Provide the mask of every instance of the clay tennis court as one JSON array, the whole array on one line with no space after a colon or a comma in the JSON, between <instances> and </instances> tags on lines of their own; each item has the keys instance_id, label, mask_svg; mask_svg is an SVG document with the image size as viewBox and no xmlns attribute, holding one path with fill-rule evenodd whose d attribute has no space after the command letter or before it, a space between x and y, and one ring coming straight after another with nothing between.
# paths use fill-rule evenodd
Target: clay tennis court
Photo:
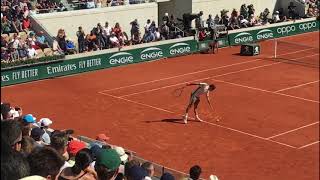
<instances>
[{"instance_id":1,"label":"clay tennis court","mask_svg":"<svg viewBox=\"0 0 320 180\"><path fill-rule=\"evenodd\" d=\"M50 117L53 121L53 128L73 128L77 134L94 138L96 134L103 132L111 137L110 143L123 146L136 152L144 158L171 168L187 173L192 165L199 164L203 170L202 178L207 178L211 174L215 174L222 180L312 180L319 179L319 68L313 68L291 63L285 63L268 59L273 53L273 40L260 43L262 55L249 57L239 56L240 47L222 48L218 54L199 54L119 67L71 76L51 79L1 88L3 100L22 107L24 113L33 113L37 118ZM191 120L185 125L181 119L194 86L185 88L178 98L173 91L184 86L188 82L204 82L213 83L218 87L211 95L211 101L216 111L212 112L204 98L200 104L200 117L205 121L201 123ZM280 39L284 41L305 44L304 48L292 48L288 45L278 49L278 55L292 59L307 61L319 61L319 41L319 31ZM218 116L222 117L219 123L215 121Z\"/></svg>"}]
</instances>

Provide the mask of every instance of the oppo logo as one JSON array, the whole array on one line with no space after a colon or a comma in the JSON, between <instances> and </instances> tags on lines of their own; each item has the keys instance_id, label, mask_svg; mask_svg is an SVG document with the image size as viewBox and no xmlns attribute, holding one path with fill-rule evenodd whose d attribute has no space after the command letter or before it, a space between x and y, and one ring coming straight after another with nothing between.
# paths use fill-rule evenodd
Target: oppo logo
<instances>
[{"instance_id":1,"label":"oppo logo","mask_svg":"<svg viewBox=\"0 0 320 180\"><path fill-rule=\"evenodd\" d=\"M317 25L317 23L315 22L307 22L309 23L304 23L299 25L299 29L305 31L309 30L316 27Z\"/></svg>"},{"instance_id":2,"label":"oppo logo","mask_svg":"<svg viewBox=\"0 0 320 180\"><path fill-rule=\"evenodd\" d=\"M296 31L296 27L292 25L293 26L288 26L277 28L277 33L284 35L285 34L290 34L288 33Z\"/></svg>"}]
</instances>

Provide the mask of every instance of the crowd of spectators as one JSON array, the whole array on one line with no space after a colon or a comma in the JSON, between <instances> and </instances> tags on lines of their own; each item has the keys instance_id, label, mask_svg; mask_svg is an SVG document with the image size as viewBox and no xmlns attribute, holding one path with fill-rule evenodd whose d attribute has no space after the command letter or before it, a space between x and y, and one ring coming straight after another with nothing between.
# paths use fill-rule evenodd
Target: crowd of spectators
<instances>
[{"instance_id":1,"label":"crowd of spectators","mask_svg":"<svg viewBox=\"0 0 320 180\"><path fill-rule=\"evenodd\" d=\"M84 32L82 26L78 27L78 31L76 32L77 38L77 42L78 46L77 48L79 53L100 50L104 49L115 48L115 47L120 49L124 46L134 45L138 44L170 39L180 38L184 35L180 32L182 31L177 31L175 26L176 24L173 14L169 17L168 13L165 13L164 20L161 26L157 28L155 21L147 20L143 27L141 27L137 19L134 20L130 23L131 27L130 34L128 34L122 30L120 23L117 22L112 28L107 21L103 26L100 22L88 33ZM68 41L65 35L60 35L62 30L60 29L58 33L57 40L59 45L63 52L70 53L67 47L65 48ZM75 47L74 45L68 48L74 51L71 53L75 53ZM73 41L69 41L70 45Z\"/></svg>"},{"instance_id":2,"label":"crowd of spectators","mask_svg":"<svg viewBox=\"0 0 320 180\"><path fill-rule=\"evenodd\" d=\"M287 17L284 13L284 8L280 8L272 13L267 7L265 10L259 14L257 14L253 5L253 4L248 5L244 4L240 6L240 13L237 9L233 9L229 18L229 10L224 9L220 11L220 17L218 13L214 18L210 13L208 17L205 22L202 18L203 13L201 11L195 19L196 29L200 30L198 36L199 40L203 40L209 36L213 37L212 33L216 33L220 31L232 30L237 29L258 26L275 23L304 18L317 17L319 16L319 0L310 0L305 2L305 15L301 17L297 11L296 6L293 2L290 2L288 6L288 13Z\"/></svg>"},{"instance_id":3,"label":"crowd of spectators","mask_svg":"<svg viewBox=\"0 0 320 180\"><path fill-rule=\"evenodd\" d=\"M42 118L37 122L35 117L31 114L24 114L21 108L17 107L13 108L10 103L1 103L1 179L23 180L34 179L44 180L46 179L69 180L73 179L84 180L153 180L155 173L155 169L152 162L141 162L135 159L131 153L126 151L121 147L108 144L107 142L110 138L103 134L98 134L96 138L97 142L86 143L72 136L74 130L54 130L49 128L54 122L48 118ZM199 180L202 171L200 166L196 165L190 168L188 180ZM175 178L171 173L164 173L159 180L174 180ZM211 175L209 179L217 180L216 176Z\"/></svg>"},{"instance_id":4,"label":"crowd of spectators","mask_svg":"<svg viewBox=\"0 0 320 180\"><path fill-rule=\"evenodd\" d=\"M45 37L43 31L39 31L38 33L31 31L27 33L23 32L9 34L13 36L10 36L6 34L2 34L1 39L1 62L6 62L6 63L10 62L21 61L29 59L38 58L46 56L51 56L58 53L53 52L48 43L48 42Z\"/></svg>"},{"instance_id":5,"label":"crowd of spectators","mask_svg":"<svg viewBox=\"0 0 320 180\"><path fill-rule=\"evenodd\" d=\"M58 9L54 7L56 6L55 1L45 0L34 1L24 0L2 0L1 3L1 61L6 63L29 59L38 58L46 56L51 56L55 54L50 47L42 31L37 32L33 31L33 25L29 16L41 12L52 12L53 9Z\"/></svg>"}]
</instances>

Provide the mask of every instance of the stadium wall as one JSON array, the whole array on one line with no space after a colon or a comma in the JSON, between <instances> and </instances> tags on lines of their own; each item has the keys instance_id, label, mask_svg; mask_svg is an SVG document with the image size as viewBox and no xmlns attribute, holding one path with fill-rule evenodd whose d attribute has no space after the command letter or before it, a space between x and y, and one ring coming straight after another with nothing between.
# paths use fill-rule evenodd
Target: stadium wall
<instances>
[{"instance_id":1,"label":"stadium wall","mask_svg":"<svg viewBox=\"0 0 320 180\"><path fill-rule=\"evenodd\" d=\"M130 22L137 18L142 27L148 19L154 20L157 25L158 21L158 3L146 3L142 4L129 5L110 7L90 9L70 11L49 13L45 14L37 14L32 17L38 22L39 26L45 27L48 33L54 36L56 36L59 29L61 28L65 30L67 37L74 41L77 41L76 32L81 25L86 33L90 33L93 27L97 27L97 23L101 23L103 27L106 21L109 21L109 26L113 27L117 21L125 32L130 36L130 31L131 27Z\"/></svg>"}]
</instances>

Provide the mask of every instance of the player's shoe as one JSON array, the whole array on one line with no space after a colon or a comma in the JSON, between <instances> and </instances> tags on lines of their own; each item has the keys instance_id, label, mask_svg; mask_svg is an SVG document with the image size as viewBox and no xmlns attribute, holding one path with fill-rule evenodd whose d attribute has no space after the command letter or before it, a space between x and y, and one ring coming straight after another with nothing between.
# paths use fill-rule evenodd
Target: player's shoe
<instances>
[{"instance_id":1,"label":"player's shoe","mask_svg":"<svg viewBox=\"0 0 320 180\"><path fill-rule=\"evenodd\" d=\"M204 121L200 118L198 117L200 116L196 115L196 120L197 120L201 122L202 122Z\"/></svg>"},{"instance_id":2,"label":"player's shoe","mask_svg":"<svg viewBox=\"0 0 320 180\"><path fill-rule=\"evenodd\" d=\"M183 116L184 124L187 124L188 115L184 115L186 116Z\"/></svg>"}]
</instances>

